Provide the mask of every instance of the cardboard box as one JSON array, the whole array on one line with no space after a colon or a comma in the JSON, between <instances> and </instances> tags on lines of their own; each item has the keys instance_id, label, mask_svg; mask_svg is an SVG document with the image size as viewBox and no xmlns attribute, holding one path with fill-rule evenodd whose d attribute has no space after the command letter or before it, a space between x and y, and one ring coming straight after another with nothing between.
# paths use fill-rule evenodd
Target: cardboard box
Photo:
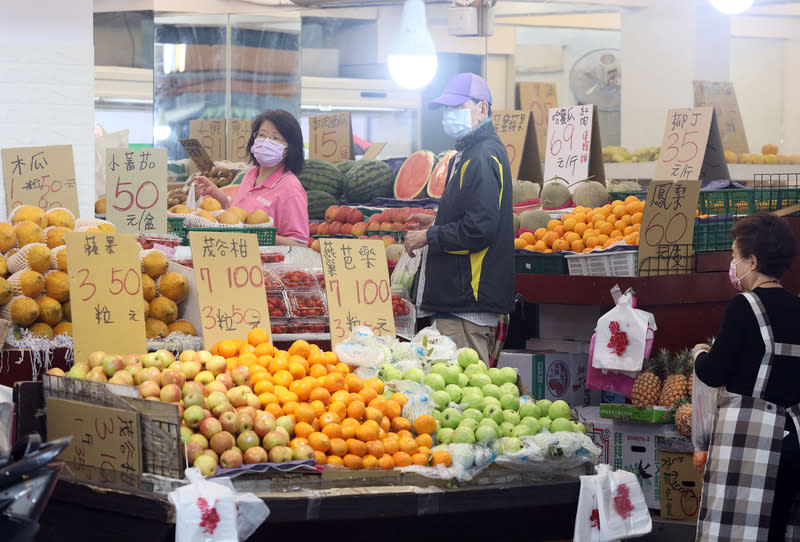
<instances>
[{"instance_id":1,"label":"cardboard box","mask_svg":"<svg viewBox=\"0 0 800 542\"><path fill-rule=\"evenodd\" d=\"M657 406L642 408L629 404L604 403L600 405L599 413L601 417L662 424L674 422L675 414L675 409Z\"/></svg>"},{"instance_id":2,"label":"cardboard box","mask_svg":"<svg viewBox=\"0 0 800 542\"><path fill-rule=\"evenodd\" d=\"M599 416L599 407L595 406L576 407L579 420L587 426L587 434L592 440L601 450L597 463L611 464L613 460L613 448L614 420L604 419Z\"/></svg>"},{"instance_id":3,"label":"cardboard box","mask_svg":"<svg viewBox=\"0 0 800 542\"><path fill-rule=\"evenodd\" d=\"M696 520L699 512L702 487L702 471L693 466L693 453L659 451L660 506L660 514L663 519Z\"/></svg>"},{"instance_id":4,"label":"cardboard box","mask_svg":"<svg viewBox=\"0 0 800 542\"><path fill-rule=\"evenodd\" d=\"M503 351L498 362L498 367L512 366L517 370L524 385L530 390L533 397L537 399L545 398L552 401L563 400L573 407L599 403L600 390L587 390L585 386L588 354L522 352L516 351Z\"/></svg>"},{"instance_id":5,"label":"cardboard box","mask_svg":"<svg viewBox=\"0 0 800 542\"><path fill-rule=\"evenodd\" d=\"M670 432L675 425L669 424L657 424L614 420L614 426L613 447L614 451L611 466L616 469L623 469L636 474L644 494L648 507L654 509L658 509L660 501L659 452L656 442L656 434Z\"/></svg>"}]
</instances>

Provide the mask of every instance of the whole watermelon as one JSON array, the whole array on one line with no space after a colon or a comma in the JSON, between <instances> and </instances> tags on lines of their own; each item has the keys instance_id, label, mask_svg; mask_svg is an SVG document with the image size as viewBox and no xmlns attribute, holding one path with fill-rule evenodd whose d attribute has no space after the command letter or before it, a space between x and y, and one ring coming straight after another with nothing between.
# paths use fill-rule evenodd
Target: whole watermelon
<instances>
[{"instance_id":1,"label":"whole watermelon","mask_svg":"<svg viewBox=\"0 0 800 542\"><path fill-rule=\"evenodd\" d=\"M308 214L310 219L319 220L324 219L325 211L332 205L337 205L337 199L332 195L326 192L319 190L310 190L306 192L308 204Z\"/></svg>"},{"instance_id":2,"label":"whole watermelon","mask_svg":"<svg viewBox=\"0 0 800 542\"><path fill-rule=\"evenodd\" d=\"M393 197L394 177L394 172L388 165L381 161L373 160L362 160L349 170L344 179L344 201L351 203L368 203L378 197Z\"/></svg>"},{"instance_id":3,"label":"whole watermelon","mask_svg":"<svg viewBox=\"0 0 800 542\"><path fill-rule=\"evenodd\" d=\"M345 160L336 164L337 169L340 171L343 176L346 175L349 170L359 162L352 160Z\"/></svg>"},{"instance_id":4,"label":"whole watermelon","mask_svg":"<svg viewBox=\"0 0 800 542\"><path fill-rule=\"evenodd\" d=\"M342 193L342 187L343 175L336 166L328 162L317 159L310 159L305 161L305 164L298 178L301 184L307 192L315 190L326 192L338 199Z\"/></svg>"}]
</instances>

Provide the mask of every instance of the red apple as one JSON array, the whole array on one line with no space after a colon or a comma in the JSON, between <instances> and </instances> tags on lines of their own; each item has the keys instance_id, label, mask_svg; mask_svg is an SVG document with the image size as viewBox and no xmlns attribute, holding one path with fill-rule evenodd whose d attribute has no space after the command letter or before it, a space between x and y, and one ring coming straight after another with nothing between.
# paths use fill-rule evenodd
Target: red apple
<instances>
[{"instance_id":1,"label":"red apple","mask_svg":"<svg viewBox=\"0 0 800 542\"><path fill-rule=\"evenodd\" d=\"M266 412L261 411L254 421L253 429L259 437L263 439L264 436L277 427L274 416Z\"/></svg>"},{"instance_id":2,"label":"red apple","mask_svg":"<svg viewBox=\"0 0 800 542\"><path fill-rule=\"evenodd\" d=\"M234 435L227 431L221 430L211 437L210 442L210 446L217 454L222 455L226 450L230 450L235 444L235 440Z\"/></svg>"},{"instance_id":3,"label":"red apple","mask_svg":"<svg viewBox=\"0 0 800 542\"><path fill-rule=\"evenodd\" d=\"M162 370L160 384L161 382L162 388L168 384L172 384L176 385L179 389L183 386L185 382L185 378L181 372L172 368Z\"/></svg>"},{"instance_id":4,"label":"red apple","mask_svg":"<svg viewBox=\"0 0 800 542\"><path fill-rule=\"evenodd\" d=\"M244 365L238 365L231 370L231 376L234 383L238 386L242 386L250 382L251 374L250 369Z\"/></svg>"},{"instance_id":5,"label":"red apple","mask_svg":"<svg viewBox=\"0 0 800 542\"><path fill-rule=\"evenodd\" d=\"M246 393L250 393L241 386L237 386L227 391L226 395L230 403L233 407L246 406L247 403L246 398Z\"/></svg>"},{"instance_id":6,"label":"red apple","mask_svg":"<svg viewBox=\"0 0 800 542\"><path fill-rule=\"evenodd\" d=\"M178 403L181 399L181 391L179 387L175 384L168 384L162 388L161 388L159 396L161 401L163 402Z\"/></svg>"},{"instance_id":7,"label":"red apple","mask_svg":"<svg viewBox=\"0 0 800 542\"><path fill-rule=\"evenodd\" d=\"M397 209L395 213L393 219L394 217L394 222L399 222L404 224L407 220L408 214L408 210L405 208L401 209Z\"/></svg>"},{"instance_id":8,"label":"red apple","mask_svg":"<svg viewBox=\"0 0 800 542\"><path fill-rule=\"evenodd\" d=\"M107 355L102 351L95 351L88 355L87 361L90 369L95 367L101 365L103 358Z\"/></svg>"},{"instance_id":9,"label":"red apple","mask_svg":"<svg viewBox=\"0 0 800 542\"><path fill-rule=\"evenodd\" d=\"M110 380L109 378L109 383L124 385L133 386L134 384L134 378L132 374L126 370L122 370L115 373L115 374Z\"/></svg>"},{"instance_id":10,"label":"red apple","mask_svg":"<svg viewBox=\"0 0 800 542\"><path fill-rule=\"evenodd\" d=\"M351 207L347 206L342 206L338 209L335 220L341 223L347 222L348 216L352 209Z\"/></svg>"},{"instance_id":11,"label":"red apple","mask_svg":"<svg viewBox=\"0 0 800 542\"><path fill-rule=\"evenodd\" d=\"M353 228L353 224L349 223L344 223L340 231L341 234L346 235L351 235L352 233Z\"/></svg>"},{"instance_id":12,"label":"red apple","mask_svg":"<svg viewBox=\"0 0 800 542\"><path fill-rule=\"evenodd\" d=\"M205 396L205 387L201 384L192 380L187 380L182 387L182 394L185 398L188 394L193 393L199 394L201 396Z\"/></svg>"},{"instance_id":13,"label":"red apple","mask_svg":"<svg viewBox=\"0 0 800 542\"><path fill-rule=\"evenodd\" d=\"M270 451L268 455L270 462L276 463L280 463L292 461L292 450L285 446L274 446Z\"/></svg>"},{"instance_id":14,"label":"red apple","mask_svg":"<svg viewBox=\"0 0 800 542\"><path fill-rule=\"evenodd\" d=\"M213 436L222 431L221 422L217 419L212 416L204 419L201 423L199 427L200 432L209 440L213 438Z\"/></svg>"},{"instance_id":15,"label":"red apple","mask_svg":"<svg viewBox=\"0 0 800 542\"><path fill-rule=\"evenodd\" d=\"M184 361L180 369L186 380L192 380L199 374L202 369L202 367L200 363L193 360Z\"/></svg>"},{"instance_id":16,"label":"red apple","mask_svg":"<svg viewBox=\"0 0 800 542\"><path fill-rule=\"evenodd\" d=\"M228 388L219 380L214 381L209 383L206 387L206 393L210 394L216 392L226 393Z\"/></svg>"},{"instance_id":17,"label":"red apple","mask_svg":"<svg viewBox=\"0 0 800 542\"><path fill-rule=\"evenodd\" d=\"M342 223L338 221L332 222L329 228L329 235L337 235L341 233Z\"/></svg>"},{"instance_id":18,"label":"red apple","mask_svg":"<svg viewBox=\"0 0 800 542\"><path fill-rule=\"evenodd\" d=\"M362 221L354 225L352 229L352 234L356 236L361 236L365 234L367 230L367 223L366 223Z\"/></svg>"},{"instance_id":19,"label":"red apple","mask_svg":"<svg viewBox=\"0 0 800 542\"><path fill-rule=\"evenodd\" d=\"M330 227L331 222L325 222L320 224L317 231L317 234L323 236L329 235Z\"/></svg>"},{"instance_id":20,"label":"red apple","mask_svg":"<svg viewBox=\"0 0 800 542\"><path fill-rule=\"evenodd\" d=\"M224 384L229 391L233 386L233 380L229 372L224 372L217 375L216 380Z\"/></svg>"},{"instance_id":21,"label":"red apple","mask_svg":"<svg viewBox=\"0 0 800 542\"><path fill-rule=\"evenodd\" d=\"M223 373L227 370L227 362L225 358L218 355L213 355L209 360L205 362L205 369L211 372L216 376Z\"/></svg>"},{"instance_id":22,"label":"red apple","mask_svg":"<svg viewBox=\"0 0 800 542\"><path fill-rule=\"evenodd\" d=\"M189 464L193 464L197 457L203 455L204 448L200 444L191 441L186 444L188 460Z\"/></svg>"},{"instance_id":23,"label":"red apple","mask_svg":"<svg viewBox=\"0 0 800 542\"><path fill-rule=\"evenodd\" d=\"M244 463L248 464L252 464L263 463L267 462L268 456L267 452L260 446L252 446L245 451L243 457Z\"/></svg>"},{"instance_id":24,"label":"red apple","mask_svg":"<svg viewBox=\"0 0 800 542\"><path fill-rule=\"evenodd\" d=\"M146 381L139 384L139 389L141 397L145 398L152 397L159 397L160 391L158 384L152 381Z\"/></svg>"},{"instance_id":25,"label":"red apple","mask_svg":"<svg viewBox=\"0 0 800 542\"><path fill-rule=\"evenodd\" d=\"M243 455L241 451L232 449L228 449L220 455L220 460L219 464L222 468L227 469L232 469L241 467L243 463Z\"/></svg>"},{"instance_id":26,"label":"red apple","mask_svg":"<svg viewBox=\"0 0 800 542\"><path fill-rule=\"evenodd\" d=\"M134 376L134 382L139 385L147 381L152 381L160 385L160 372L157 368L153 367L146 367L137 372Z\"/></svg>"},{"instance_id":27,"label":"red apple","mask_svg":"<svg viewBox=\"0 0 800 542\"><path fill-rule=\"evenodd\" d=\"M235 412L231 411L223 413L219 418L223 431L226 431L234 435L239 432L239 419Z\"/></svg>"},{"instance_id":28,"label":"red apple","mask_svg":"<svg viewBox=\"0 0 800 542\"><path fill-rule=\"evenodd\" d=\"M389 246L393 244L396 242L394 238L390 235L385 235L380 238L384 243L385 246Z\"/></svg>"},{"instance_id":29,"label":"red apple","mask_svg":"<svg viewBox=\"0 0 800 542\"><path fill-rule=\"evenodd\" d=\"M316 235L320 224L317 222L310 222L309 225L309 235Z\"/></svg>"},{"instance_id":30,"label":"red apple","mask_svg":"<svg viewBox=\"0 0 800 542\"><path fill-rule=\"evenodd\" d=\"M184 362L190 361L192 360L195 353L195 351L191 350L185 350L180 353L179 357L179 361Z\"/></svg>"},{"instance_id":31,"label":"red apple","mask_svg":"<svg viewBox=\"0 0 800 542\"><path fill-rule=\"evenodd\" d=\"M348 214L347 221L351 224L356 224L364 221L364 217L363 212L358 209L353 208Z\"/></svg>"},{"instance_id":32,"label":"red apple","mask_svg":"<svg viewBox=\"0 0 800 542\"><path fill-rule=\"evenodd\" d=\"M257 410L262 407L260 401L257 396L253 393L246 393L247 406Z\"/></svg>"},{"instance_id":33,"label":"red apple","mask_svg":"<svg viewBox=\"0 0 800 542\"><path fill-rule=\"evenodd\" d=\"M333 205L326 209L324 216L324 220L329 223L329 222L333 222L336 218L339 209L339 205Z\"/></svg>"},{"instance_id":34,"label":"red apple","mask_svg":"<svg viewBox=\"0 0 800 542\"><path fill-rule=\"evenodd\" d=\"M235 409L227 402L217 405L217 406L211 409L212 415L218 418L220 418L224 412L231 412L235 413Z\"/></svg>"}]
</instances>

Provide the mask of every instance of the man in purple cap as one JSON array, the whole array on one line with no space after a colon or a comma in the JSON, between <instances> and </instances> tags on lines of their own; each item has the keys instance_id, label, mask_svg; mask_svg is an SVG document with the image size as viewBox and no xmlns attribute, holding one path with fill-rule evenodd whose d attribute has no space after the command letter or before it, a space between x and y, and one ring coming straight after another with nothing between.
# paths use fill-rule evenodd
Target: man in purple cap
<instances>
[{"instance_id":1,"label":"man in purple cap","mask_svg":"<svg viewBox=\"0 0 800 542\"><path fill-rule=\"evenodd\" d=\"M417 229L407 232L404 249L412 256L414 250L427 247L427 254L421 266L417 300L418 316L430 316L440 332L452 338L458 346L474 348L488 365L495 346L495 329L501 320L506 321L514 306L514 270L511 174L505 147L497 135L491 120L491 94L485 80L471 72L456 75L430 107L443 109L443 130L456 140L455 147L458 153L450 160L445 188L435 220L428 215L412 215L418 224Z\"/></svg>"}]
</instances>

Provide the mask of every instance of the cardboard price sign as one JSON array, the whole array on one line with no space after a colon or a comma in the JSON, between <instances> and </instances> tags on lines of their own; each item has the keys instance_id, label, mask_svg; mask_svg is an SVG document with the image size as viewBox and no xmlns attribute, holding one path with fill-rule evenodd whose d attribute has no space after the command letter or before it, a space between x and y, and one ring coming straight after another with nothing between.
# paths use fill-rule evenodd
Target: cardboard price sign
<instances>
[{"instance_id":1,"label":"cardboard price sign","mask_svg":"<svg viewBox=\"0 0 800 542\"><path fill-rule=\"evenodd\" d=\"M694 108L672 109L668 111L666 124L655 172L654 179L665 180L709 180L730 179L713 108L707 107Z\"/></svg>"},{"instance_id":2,"label":"cardboard price sign","mask_svg":"<svg viewBox=\"0 0 800 542\"><path fill-rule=\"evenodd\" d=\"M534 182L542 182L542 173L537 140L535 124L531 120L531 111L507 111L501 110L493 112L493 123L498 135L505 146L507 151L512 177L516 180L528 180Z\"/></svg>"},{"instance_id":3,"label":"cardboard price sign","mask_svg":"<svg viewBox=\"0 0 800 542\"><path fill-rule=\"evenodd\" d=\"M638 264L639 276L645 276L694 273L694 255L692 247L697 205L700 188L700 181L654 181L650 183L643 216L638 253Z\"/></svg>"},{"instance_id":4,"label":"cardboard price sign","mask_svg":"<svg viewBox=\"0 0 800 542\"><path fill-rule=\"evenodd\" d=\"M2 161L7 211L9 215L14 208L23 205L32 205L46 210L62 207L68 209L77 217L79 212L72 146L68 145L1 149L0 154Z\"/></svg>"},{"instance_id":5,"label":"cardboard price sign","mask_svg":"<svg viewBox=\"0 0 800 542\"><path fill-rule=\"evenodd\" d=\"M208 154L212 160L220 161L225 159L227 150L226 125L226 119L198 119L194 120L190 120L189 135L190 139L197 139Z\"/></svg>"},{"instance_id":6,"label":"cardboard price sign","mask_svg":"<svg viewBox=\"0 0 800 542\"><path fill-rule=\"evenodd\" d=\"M549 110L549 124L548 124L544 175L547 180L557 177L563 178L570 184L592 176L592 180L604 183L605 178L597 112L593 105L580 105L553 109Z\"/></svg>"},{"instance_id":7,"label":"cardboard price sign","mask_svg":"<svg viewBox=\"0 0 800 542\"><path fill-rule=\"evenodd\" d=\"M388 270L385 254L385 246L381 241L353 239L323 239L321 246L332 346L348 338L351 330L358 326L369 326L377 336L386 335L395 337L395 330Z\"/></svg>"},{"instance_id":8,"label":"cardboard price sign","mask_svg":"<svg viewBox=\"0 0 800 542\"><path fill-rule=\"evenodd\" d=\"M135 236L129 234L109 233L84 233L70 232L65 236L69 273L70 300L72 309L74 348L77 359L84 359L93 351L128 353L146 353L145 323L142 296L141 266L139 256L139 247Z\"/></svg>"},{"instance_id":9,"label":"cardboard price sign","mask_svg":"<svg viewBox=\"0 0 800 542\"><path fill-rule=\"evenodd\" d=\"M719 130L723 149L738 153L745 153L749 152L744 125L732 82L693 81L695 95L694 102L695 107L711 106L714 108L719 125Z\"/></svg>"},{"instance_id":10,"label":"cardboard price sign","mask_svg":"<svg viewBox=\"0 0 800 542\"><path fill-rule=\"evenodd\" d=\"M120 233L156 232L167 233L167 149L145 149L138 151L125 148L116 148L106 150L106 174L107 220L113 223Z\"/></svg>"},{"instance_id":11,"label":"cardboard price sign","mask_svg":"<svg viewBox=\"0 0 800 542\"><path fill-rule=\"evenodd\" d=\"M201 172L210 172L214 165L209 155L198 140L189 138L191 139L180 139L179 141L182 146L189 157L195 164Z\"/></svg>"},{"instance_id":12,"label":"cardboard price sign","mask_svg":"<svg viewBox=\"0 0 800 542\"><path fill-rule=\"evenodd\" d=\"M194 269L199 299L202 332L205 346L209 349L220 340L246 337L249 331L257 327L270 331L269 314L257 238L255 234L192 231L188 234L194 262Z\"/></svg>"},{"instance_id":13,"label":"cardboard price sign","mask_svg":"<svg viewBox=\"0 0 800 542\"><path fill-rule=\"evenodd\" d=\"M85 465L123 473L140 474L142 470L142 450L139 417L137 412L108 407L81 402L49 397L47 401L47 436L51 440L72 434L72 442L58 455L61 459L73 463L78 471Z\"/></svg>"},{"instance_id":14,"label":"cardboard price sign","mask_svg":"<svg viewBox=\"0 0 800 542\"><path fill-rule=\"evenodd\" d=\"M352 143L352 133L350 113L341 113L328 115L309 117L309 158L321 159L334 163L354 159Z\"/></svg>"},{"instance_id":15,"label":"cardboard price sign","mask_svg":"<svg viewBox=\"0 0 800 542\"><path fill-rule=\"evenodd\" d=\"M515 101L515 109L520 110L530 110L533 115L537 138L537 145L539 153L539 160L544 162L547 137L547 119L549 110L558 107L556 83L530 82L520 82L516 84Z\"/></svg>"},{"instance_id":16,"label":"cardboard price sign","mask_svg":"<svg viewBox=\"0 0 800 542\"><path fill-rule=\"evenodd\" d=\"M242 162L246 163L250 161L250 157L247 151L247 144L252 132L252 120L248 119L243 119L231 118L227 120L227 160L233 162Z\"/></svg>"}]
</instances>

